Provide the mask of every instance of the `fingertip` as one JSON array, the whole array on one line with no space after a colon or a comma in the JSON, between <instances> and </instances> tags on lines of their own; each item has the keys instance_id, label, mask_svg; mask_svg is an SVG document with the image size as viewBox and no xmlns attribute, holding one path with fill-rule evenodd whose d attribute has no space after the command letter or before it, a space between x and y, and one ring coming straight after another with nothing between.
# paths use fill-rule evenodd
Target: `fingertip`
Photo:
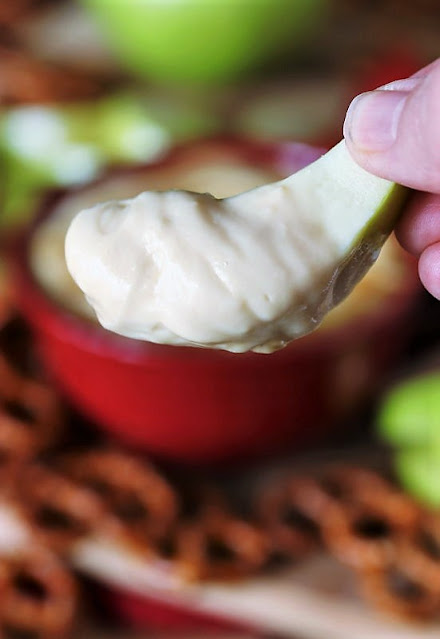
<instances>
[{"instance_id":1,"label":"fingertip","mask_svg":"<svg viewBox=\"0 0 440 639\"><path fill-rule=\"evenodd\" d=\"M440 58L412 77L389 84L374 91L362 94L353 100L347 112L343 129L347 147L353 158L358 164L371 173L418 190L440 193L439 177L440 167L440 155L438 151L440 143L440 121L438 117L438 105L440 101Z\"/></svg>"},{"instance_id":2,"label":"fingertip","mask_svg":"<svg viewBox=\"0 0 440 639\"><path fill-rule=\"evenodd\" d=\"M397 225L395 230L396 236L403 248L414 255L418 256L429 246L440 241L440 196L432 194L416 193L411 199L409 204L405 213Z\"/></svg>"},{"instance_id":3,"label":"fingertip","mask_svg":"<svg viewBox=\"0 0 440 639\"><path fill-rule=\"evenodd\" d=\"M387 90L380 89L358 95L351 103L346 114L343 128L344 134L351 147L360 153L381 153L390 149L396 140L399 120L410 92L409 91Z\"/></svg>"},{"instance_id":4,"label":"fingertip","mask_svg":"<svg viewBox=\"0 0 440 639\"><path fill-rule=\"evenodd\" d=\"M435 298L440 299L440 242L431 245L422 252L419 261L419 275L422 282L425 287Z\"/></svg>"}]
</instances>

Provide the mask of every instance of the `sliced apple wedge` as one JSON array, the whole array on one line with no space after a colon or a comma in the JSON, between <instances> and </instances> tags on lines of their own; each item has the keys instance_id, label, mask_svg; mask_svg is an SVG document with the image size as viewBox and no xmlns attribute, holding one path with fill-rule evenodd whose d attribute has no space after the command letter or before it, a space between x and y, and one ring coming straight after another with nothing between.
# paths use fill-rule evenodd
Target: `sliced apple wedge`
<instances>
[{"instance_id":1,"label":"sliced apple wedge","mask_svg":"<svg viewBox=\"0 0 440 639\"><path fill-rule=\"evenodd\" d=\"M376 259L383 243L392 229L405 197L404 188L365 172L351 158L343 141L318 160L286 179L222 200L209 195L175 191L142 193L133 199L99 204L83 211L73 220L66 237L66 261L71 274L95 310L101 325L120 334L157 343L221 348L237 352L248 351L271 352L316 328L326 313L343 300Z\"/></svg>"}]
</instances>

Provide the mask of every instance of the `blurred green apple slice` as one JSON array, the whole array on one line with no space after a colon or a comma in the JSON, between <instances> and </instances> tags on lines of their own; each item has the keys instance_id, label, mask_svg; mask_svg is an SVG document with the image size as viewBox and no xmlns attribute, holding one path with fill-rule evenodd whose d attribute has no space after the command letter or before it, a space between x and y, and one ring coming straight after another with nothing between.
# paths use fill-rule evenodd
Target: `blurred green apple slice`
<instances>
[{"instance_id":1,"label":"blurred green apple slice","mask_svg":"<svg viewBox=\"0 0 440 639\"><path fill-rule=\"evenodd\" d=\"M416 447L400 450L395 453L394 462L394 467L400 482L405 490L418 500L427 506L436 509L440 508L440 444L436 446Z\"/></svg>"},{"instance_id":2,"label":"blurred green apple slice","mask_svg":"<svg viewBox=\"0 0 440 639\"><path fill-rule=\"evenodd\" d=\"M403 382L390 391L385 398L380 408L377 418L378 430L382 438L393 445L404 446L425 446L438 445L440 453L440 373L432 373Z\"/></svg>"},{"instance_id":3,"label":"blurred green apple slice","mask_svg":"<svg viewBox=\"0 0 440 639\"><path fill-rule=\"evenodd\" d=\"M97 101L60 105L30 105L10 108L0 115L0 158L6 177L1 193L2 209L0 224L16 223L31 212L39 192L49 187L59 185L68 186L89 181L95 177L106 164L151 161L163 153L171 144L171 134L149 112L143 101L134 93L116 93Z\"/></svg>"},{"instance_id":4,"label":"blurred green apple slice","mask_svg":"<svg viewBox=\"0 0 440 639\"><path fill-rule=\"evenodd\" d=\"M258 67L283 53L298 49L309 40L315 28L326 14L327 0L173 0L82 0L82 4L96 16L109 46L118 56L123 64L133 71L161 83L198 84L227 83Z\"/></svg>"},{"instance_id":5,"label":"blurred green apple slice","mask_svg":"<svg viewBox=\"0 0 440 639\"><path fill-rule=\"evenodd\" d=\"M67 120L69 124L69 139L73 141L81 141L99 150L104 162L136 162L149 161L159 155L169 147L171 141L169 133L149 114L148 109L137 95L128 92L114 94L88 105L78 104L68 107L65 111Z\"/></svg>"}]
</instances>

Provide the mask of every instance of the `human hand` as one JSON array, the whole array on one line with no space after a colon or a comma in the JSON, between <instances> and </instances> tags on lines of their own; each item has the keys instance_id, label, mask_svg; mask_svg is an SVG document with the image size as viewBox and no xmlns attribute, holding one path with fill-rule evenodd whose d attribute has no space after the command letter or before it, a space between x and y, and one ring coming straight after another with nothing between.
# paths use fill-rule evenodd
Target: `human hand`
<instances>
[{"instance_id":1,"label":"human hand","mask_svg":"<svg viewBox=\"0 0 440 639\"><path fill-rule=\"evenodd\" d=\"M396 230L396 235L404 248L418 257L420 279L431 294L440 300L440 58L408 78L395 81L376 90L362 94L353 100L349 108L344 125L344 134L349 151L360 165L372 173L423 192L415 195Z\"/></svg>"}]
</instances>

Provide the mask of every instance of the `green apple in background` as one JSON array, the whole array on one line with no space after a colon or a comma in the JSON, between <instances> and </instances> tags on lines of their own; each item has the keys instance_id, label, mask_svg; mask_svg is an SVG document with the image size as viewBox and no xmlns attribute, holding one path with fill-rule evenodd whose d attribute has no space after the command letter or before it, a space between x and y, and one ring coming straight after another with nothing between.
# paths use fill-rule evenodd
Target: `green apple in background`
<instances>
[{"instance_id":1,"label":"green apple in background","mask_svg":"<svg viewBox=\"0 0 440 639\"><path fill-rule=\"evenodd\" d=\"M440 507L440 372L434 371L401 382L387 393L378 412L377 421L378 432L382 439L393 446L393 463L398 478L404 488L417 499L431 507Z\"/></svg>"},{"instance_id":2,"label":"green apple in background","mask_svg":"<svg viewBox=\"0 0 440 639\"><path fill-rule=\"evenodd\" d=\"M0 225L16 223L24 219L34 209L37 193L51 186L68 186L91 180L109 164L145 162L155 159L177 141L193 136L210 134L218 130L219 124L216 115L188 99L180 99L173 101L164 100L159 93L151 96L143 96L136 93L120 92L96 101L57 106L32 105L7 109L0 116L0 161L5 179L1 186L0 197L1 206Z\"/></svg>"},{"instance_id":3,"label":"green apple in background","mask_svg":"<svg viewBox=\"0 0 440 639\"><path fill-rule=\"evenodd\" d=\"M440 508L440 446L413 447L397 450L394 457L394 467L397 475L404 489L417 500L429 507L437 509Z\"/></svg>"},{"instance_id":4,"label":"green apple in background","mask_svg":"<svg viewBox=\"0 0 440 639\"><path fill-rule=\"evenodd\" d=\"M0 194L1 211L0 212L0 233L2 227L23 221L26 214L33 206L35 194L46 187L54 186L53 179L42 169L37 166L26 165L7 153L3 151L1 155L1 162L3 177Z\"/></svg>"},{"instance_id":5,"label":"green apple in background","mask_svg":"<svg viewBox=\"0 0 440 639\"><path fill-rule=\"evenodd\" d=\"M429 447L435 445L440 449L440 373L435 372L413 378L399 384L386 395L379 410L377 418L378 430L381 437L394 446L424 446Z\"/></svg>"},{"instance_id":6,"label":"green apple in background","mask_svg":"<svg viewBox=\"0 0 440 639\"><path fill-rule=\"evenodd\" d=\"M110 47L119 55L122 62L133 71L161 82L202 83L229 81L263 64L271 58L305 42L318 19L322 17L327 0L82 0L84 5L96 16Z\"/></svg>"}]
</instances>

